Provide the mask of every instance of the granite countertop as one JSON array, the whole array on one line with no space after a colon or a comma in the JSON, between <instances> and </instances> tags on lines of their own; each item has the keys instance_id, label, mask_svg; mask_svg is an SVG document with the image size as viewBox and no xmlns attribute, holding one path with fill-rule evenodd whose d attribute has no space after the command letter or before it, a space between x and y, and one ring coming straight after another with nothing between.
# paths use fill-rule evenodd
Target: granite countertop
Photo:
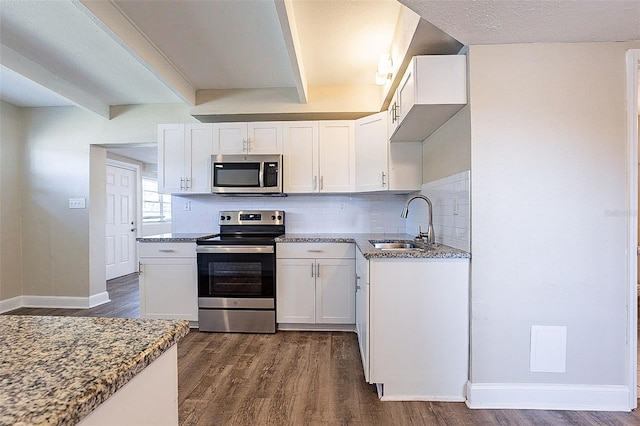
<instances>
[{"instance_id":1,"label":"granite countertop","mask_svg":"<svg viewBox=\"0 0 640 426\"><path fill-rule=\"evenodd\" d=\"M217 234L209 234L183 233L167 233L163 234L159 234L145 237L141 237L137 238L137 242L194 242L200 239L205 239L214 237L219 235Z\"/></svg>"},{"instance_id":2,"label":"granite countertop","mask_svg":"<svg viewBox=\"0 0 640 426\"><path fill-rule=\"evenodd\" d=\"M0 425L63 425L76 424L189 332L189 321L113 318L33 316L5 315L0 318Z\"/></svg>"},{"instance_id":3,"label":"granite countertop","mask_svg":"<svg viewBox=\"0 0 640 426\"><path fill-rule=\"evenodd\" d=\"M437 244L433 245L415 242L414 237L407 234L338 234L286 234L276 238L276 242L282 243L285 242L322 242L355 243L366 259L389 258L430 258L467 259L471 257L470 253L441 244ZM387 241L399 241L411 242L422 248L424 251L387 251L375 248L368 240L374 240L382 242Z\"/></svg>"}]
</instances>

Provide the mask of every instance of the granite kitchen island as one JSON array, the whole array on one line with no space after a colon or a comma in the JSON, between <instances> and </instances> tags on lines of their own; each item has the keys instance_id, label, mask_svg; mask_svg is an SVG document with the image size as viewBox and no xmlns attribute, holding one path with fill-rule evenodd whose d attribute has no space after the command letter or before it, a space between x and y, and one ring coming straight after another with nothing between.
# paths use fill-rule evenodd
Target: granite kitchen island
<instances>
[{"instance_id":1,"label":"granite kitchen island","mask_svg":"<svg viewBox=\"0 0 640 426\"><path fill-rule=\"evenodd\" d=\"M140 424L177 424L177 341L189 332L188 321L111 318L35 316L7 315L0 317L0 417L0 425L7 425Z\"/></svg>"}]
</instances>

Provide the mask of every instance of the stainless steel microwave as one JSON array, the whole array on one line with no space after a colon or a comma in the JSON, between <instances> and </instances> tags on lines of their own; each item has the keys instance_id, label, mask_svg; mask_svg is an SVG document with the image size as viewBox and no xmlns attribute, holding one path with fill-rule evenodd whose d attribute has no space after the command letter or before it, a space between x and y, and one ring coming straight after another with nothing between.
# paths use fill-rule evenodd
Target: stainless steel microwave
<instances>
[{"instance_id":1,"label":"stainless steel microwave","mask_svg":"<svg viewBox=\"0 0 640 426\"><path fill-rule=\"evenodd\" d=\"M282 166L283 155L212 155L211 160L211 192L223 194L260 194L279 195L283 193Z\"/></svg>"}]
</instances>

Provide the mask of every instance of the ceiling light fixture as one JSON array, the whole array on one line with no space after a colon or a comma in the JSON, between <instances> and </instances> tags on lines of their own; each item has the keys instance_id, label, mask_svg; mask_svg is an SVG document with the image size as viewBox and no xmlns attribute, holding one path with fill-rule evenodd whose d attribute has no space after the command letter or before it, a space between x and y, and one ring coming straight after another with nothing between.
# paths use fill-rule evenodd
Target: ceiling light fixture
<instances>
[{"instance_id":1,"label":"ceiling light fixture","mask_svg":"<svg viewBox=\"0 0 640 426\"><path fill-rule=\"evenodd\" d=\"M378 67L376 73L376 80L375 78L376 85L385 85L388 81L392 79L393 67L392 59L390 54L382 54L379 60Z\"/></svg>"}]
</instances>

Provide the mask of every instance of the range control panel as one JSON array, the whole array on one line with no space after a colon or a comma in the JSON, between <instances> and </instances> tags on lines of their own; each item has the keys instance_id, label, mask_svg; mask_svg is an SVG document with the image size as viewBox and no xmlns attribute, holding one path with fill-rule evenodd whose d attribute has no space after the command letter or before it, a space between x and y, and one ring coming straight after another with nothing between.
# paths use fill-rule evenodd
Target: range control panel
<instances>
[{"instance_id":1,"label":"range control panel","mask_svg":"<svg viewBox=\"0 0 640 426\"><path fill-rule=\"evenodd\" d=\"M257 211L219 211L219 225L284 225L284 211L265 211L261 210Z\"/></svg>"}]
</instances>

